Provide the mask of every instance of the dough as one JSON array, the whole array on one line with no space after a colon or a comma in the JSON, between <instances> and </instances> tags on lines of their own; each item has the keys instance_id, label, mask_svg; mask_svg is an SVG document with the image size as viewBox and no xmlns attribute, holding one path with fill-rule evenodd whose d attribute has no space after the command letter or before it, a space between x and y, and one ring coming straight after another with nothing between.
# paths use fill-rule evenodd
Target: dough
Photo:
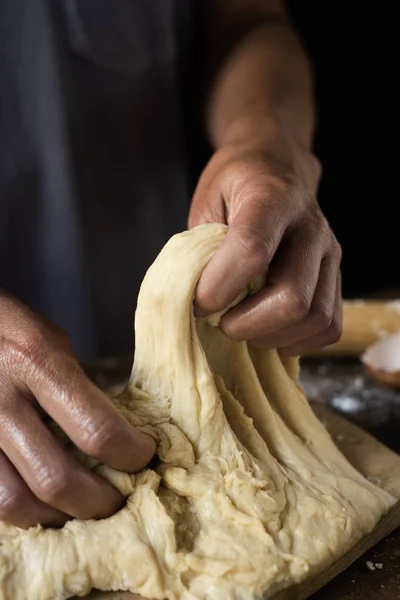
<instances>
[{"instance_id":1,"label":"dough","mask_svg":"<svg viewBox=\"0 0 400 600\"><path fill-rule=\"evenodd\" d=\"M350 466L313 413L298 382L298 360L280 358L276 351L253 351L244 343L233 343L215 326L218 319L196 322L192 313L192 301L199 274L225 237L226 227L212 223L175 236L169 241L147 273L141 288L135 322L136 352L131 378L126 390L114 400L129 422L152 434L158 440L158 464L132 477L79 457L116 486L126 497L126 506L110 518L97 521L71 521L60 530L36 527L26 531L0 523L0 600L58 600L87 593L93 588L104 590L130 590L148 598L242 600L272 596L278 589L291 585L325 568L374 527L396 500L369 482Z\"/></svg>"}]
</instances>

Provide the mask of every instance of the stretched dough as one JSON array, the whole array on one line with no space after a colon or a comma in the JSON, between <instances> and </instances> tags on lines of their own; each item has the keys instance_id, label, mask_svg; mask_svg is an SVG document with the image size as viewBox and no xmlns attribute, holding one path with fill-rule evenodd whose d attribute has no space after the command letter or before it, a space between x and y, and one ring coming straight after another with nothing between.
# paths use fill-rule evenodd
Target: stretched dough
<instances>
[{"instance_id":1,"label":"stretched dough","mask_svg":"<svg viewBox=\"0 0 400 600\"><path fill-rule=\"evenodd\" d=\"M71 521L60 530L36 527L26 531L0 523L0 600L58 600L88 593L93 587L103 590L130 590L148 598L242 600L272 596L278 589L296 583L324 568L371 530L396 500L363 478L346 461L312 411L298 382L298 361L280 358L276 351L253 351L244 343L233 343L218 328L204 320L196 323L192 313L192 300L198 276L226 235L226 227L212 223L172 237L146 275L141 288L135 322L136 352L131 378L127 388L114 402L132 424L152 434L158 441L158 464L134 476L116 472L76 454L126 495L126 506L110 518L98 521Z\"/></svg>"}]
</instances>

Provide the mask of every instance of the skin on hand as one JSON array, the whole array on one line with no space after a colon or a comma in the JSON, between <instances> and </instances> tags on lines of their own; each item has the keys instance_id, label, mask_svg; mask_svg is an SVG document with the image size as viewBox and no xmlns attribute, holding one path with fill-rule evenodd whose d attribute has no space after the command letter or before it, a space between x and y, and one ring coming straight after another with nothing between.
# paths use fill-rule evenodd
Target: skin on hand
<instances>
[{"instance_id":1,"label":"skin on hand","mask_svg":"<svg viewBox=\"0 0 400 600\"><path fill-rule=\"evenodd\" d=\"M123 499L116 489L76 461L70 452L57 440L46 426L43 416L48 415L59 425L75 445L86 454L118 470L136 472L147 464L155 452L155 443L152 438L131 427L116 410L111 402L85 375L74 356L65 334L10 296L0 290L0 520L24 528L40 523L46 526L60 526L72 517L80 519L103 518L115 513L122 505Z\"/></svg>"},{"instance_id":2,"label":"skin on hand","mask_svg":"<svg viewBox=\"0 0 400 600\"><path fill-rule=\"evenodd\" d=\"M204 124L206 135L215 152L200 179L193 198L189 219L189 227L205 222L222 222L229 225L227 237L200 277L194 303L205 314L222 311L257 277L266 275L267 283L260 292L249 297L228 312L221 320L221 326L232 339L249 341L256 347L277 348L283 353L298 355L337 341L341 334L342 310L340 275L341 250L315 198L321 170L311 150L315 127L314 88L312 68L300 37L294 28L283 0L212 0L202 3L204 38L202 47Z\"/></svg>"},{"instance_id":3,"label":"skin on hand","mask_svg":"<svg viewBox=\"0 0 400 600\"><path fill-rule=\"evenodd\" d=\"M227 237L204 271L197 286L195 305L200 313L209 314L223 310L259 275L267 273L267 283L261 291L245 300L225 314L221 321L221 326L228 336L237 341L245 340L259 348L277 348L284 354L300 355L335 342L340 338L342 321L342 303L340 273L341 249L316 200L316 191L320 175L319 165L315 157L304 147L288 147L282 152L285 142L276 145L277 153L270 151L255 137L225 145L217 150L202 174L193 198L189 219L190 227L206 222L222 222L229 225Z\"/></svg>"}]
</instances>

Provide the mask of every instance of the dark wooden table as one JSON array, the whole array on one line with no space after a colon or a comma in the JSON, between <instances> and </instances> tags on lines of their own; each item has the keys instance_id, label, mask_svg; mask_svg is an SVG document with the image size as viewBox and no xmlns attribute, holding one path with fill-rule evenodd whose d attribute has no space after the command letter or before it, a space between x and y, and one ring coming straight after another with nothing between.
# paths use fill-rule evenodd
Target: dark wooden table
<instances>
[{"instance_id":1,"label":"dark wooden table","mask_svg":"<svg viewBox=\"0 0 400 600\"><path fill-rule=\"evenodd\" d=\"M358 361L349 360L335 361L303 361L302 382L309 397L318 399L347 418L367 430L378 439L400 454L400 395L374 381L364 370ZM400 530L397 530L354 563L344 572L312 597L315 600L400 600Z\"/></svg>"},{"instance_id":2,"label":"dark wooden table","mask_svg":"<svg viewBox=\"0 0 400 600\"><path fill-rule=\"evenodd\" d=\"M400 395L378 384L367 375L358 361L348 360L309 360L302 363L302 383L309 398L323 402L332 409L367 430L387 446L400 453ZM312 597L312 600L400 600L400 530L397 530L354 563L345 571ZM132 361L131 355L117 359L107 359L86 369L89 375L100 387L105 388L119 384L128 378Z\"/></svg>"}]
</instances>

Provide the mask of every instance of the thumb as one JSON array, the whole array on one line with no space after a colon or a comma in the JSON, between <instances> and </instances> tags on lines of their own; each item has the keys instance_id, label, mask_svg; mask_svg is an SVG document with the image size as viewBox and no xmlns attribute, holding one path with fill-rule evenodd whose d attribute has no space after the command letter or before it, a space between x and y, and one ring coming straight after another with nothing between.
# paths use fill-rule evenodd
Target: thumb
<instances>
[{"instance_id":1,"label":"thumb","mask_svg":"<svg viewBox=\"0 0 400 600\"><path fill-rule=\"evenodd\" d=\"M289 218L288 211L283 210L283 203L252 200L243 203L237 210L231 222L225 239L210 262L205 268L197 285L195 303L197 310L204 314L210 314L224 310L229 305L258 277L267 270L272 259L289 224Z\"/></svg>"}]
</instances>

